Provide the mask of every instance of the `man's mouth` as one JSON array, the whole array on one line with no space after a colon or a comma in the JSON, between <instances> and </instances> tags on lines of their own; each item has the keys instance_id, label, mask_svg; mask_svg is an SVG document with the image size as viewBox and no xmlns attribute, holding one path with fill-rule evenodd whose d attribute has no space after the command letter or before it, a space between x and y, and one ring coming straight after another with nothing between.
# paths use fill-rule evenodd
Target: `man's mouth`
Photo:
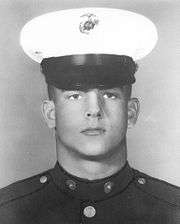
<instances>
[{"instance_id":1,"label":"man's mouth","mask_svg":"<svg viewBox=\"0 0 180 224\"><path fill-rule=\"evenodd\" d=\"M105 133L105 129L101 128L86 128L88 129L84 129L84 130L80 132L83 134L88 136L92 136L103 135Z\"/></svg>"}]
</instances>

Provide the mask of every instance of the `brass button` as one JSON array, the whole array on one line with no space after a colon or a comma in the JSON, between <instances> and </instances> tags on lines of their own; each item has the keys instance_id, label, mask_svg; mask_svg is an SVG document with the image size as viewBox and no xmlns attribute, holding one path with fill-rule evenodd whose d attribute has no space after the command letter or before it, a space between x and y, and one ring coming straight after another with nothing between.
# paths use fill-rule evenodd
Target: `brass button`
<instances>
[{"instance_id":1,"label":"brass button","mask_svg":"<svg viewBox=\"0 0 180 224\"><path fill-rule=\"evenodd\" d=\"M113 183L109 181L110 182L105 183L104 186L104 192L106 193L110 193L112 191Z\"/></svg>"},{"instance_id":2,"label":"brass button","mask_svg":"<svg viewBox=\"0 0 180 224\"><path fill-rule=\"evenodd\" d=\"M139 184L144 185L146 182L145 178L139 178L138 181Z\"/></svg>"},{"instance_id":3,"label":"brass button","mask_svg":"<svg viewBox=\"0 0 180 224\"><path fill-rule=\"evenodd\" d=\"M69 189L74 190L76 189L76 183L72 180L68 180L67 179L66 184L69 188Z\"/></svg>"},{"instance_id":4,"label":"brass button","mask_svg":"<svg viewBox=\"0 0 180 224\"><path fill-rule=\"evenodd\" d=\"M44 184L45 183L47 182L47 176L41 176L40 179L40 183Z\"/></svg>"},{"instance_id":5,"label":"brass button","mask_svg":"<svg viewBox=\"0 0 180 224\"><path fill-rule=\"evenodd\" d=\"M83 213L86 217L91 218L95 216L96 212L95 208L92 206L88 206L84 208Z\"/></svg>"}]
</instances>

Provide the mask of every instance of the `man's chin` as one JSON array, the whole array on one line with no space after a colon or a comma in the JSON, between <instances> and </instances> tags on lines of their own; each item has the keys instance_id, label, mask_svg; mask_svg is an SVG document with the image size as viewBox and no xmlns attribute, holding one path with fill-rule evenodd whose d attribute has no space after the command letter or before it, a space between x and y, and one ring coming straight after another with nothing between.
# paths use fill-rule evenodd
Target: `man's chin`
<instances>
[{"instance_id":1,"label":"man's chin","mask_svg":"<svg viewBox=\"0 0 180 224\"><path fill-rule=\"evenodd\" d=\"M79 147L78 152L81 158L89 160L95 160L93 161L101 160L106 157L109 153L107 148L102 146L93 146L95 145L89 146L89 144L87 148L87 146L82 147L84 148L80 148Z\"/></svg>"}]
</instances>

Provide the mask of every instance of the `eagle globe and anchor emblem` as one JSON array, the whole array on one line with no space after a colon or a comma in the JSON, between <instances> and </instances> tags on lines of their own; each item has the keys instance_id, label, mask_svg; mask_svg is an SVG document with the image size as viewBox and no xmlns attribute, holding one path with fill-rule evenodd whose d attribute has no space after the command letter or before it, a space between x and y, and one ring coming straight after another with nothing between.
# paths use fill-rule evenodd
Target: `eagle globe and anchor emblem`
<instances>
[{"instance_id":1,"label":"eagle globe and anchor emblem","mask_svg":"<svg viewBox=\"0 0 180 224\"><path fill-rule=\"evenodd\" d=\"M89 34L91 30L93 30L95 27L99 22L99 20L96 15L95 15L91 13L87 13L83 15L80 17L84 20L80 23L79 28L80 32L85 34Z\"/></svg>"}]
</instances>

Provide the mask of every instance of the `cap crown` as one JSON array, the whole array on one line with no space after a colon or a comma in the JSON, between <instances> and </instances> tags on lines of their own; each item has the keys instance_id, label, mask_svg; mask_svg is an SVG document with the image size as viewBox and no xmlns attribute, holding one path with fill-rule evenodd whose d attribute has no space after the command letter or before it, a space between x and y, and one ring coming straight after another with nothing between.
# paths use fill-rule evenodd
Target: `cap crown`
<instances>
[{"instance_id":1,"label":"cap crown","mask_svg":"<svg viewBox=\"0 0 180 224\"><path fill-rule=\"evenodd\" d=\"M108 8L81 8L77 9L71 9L58 11L45 14L35 18L28 22L22 29L20 37L20 43L26 54L34 60L40 63L44 58L65 56L69 55L86 54L102 54L125 55L132 57L135 61L144 57L154 48L158 38L156 27L149 19L139 14L124 10Z\"/></svg>"}]
</instances>

